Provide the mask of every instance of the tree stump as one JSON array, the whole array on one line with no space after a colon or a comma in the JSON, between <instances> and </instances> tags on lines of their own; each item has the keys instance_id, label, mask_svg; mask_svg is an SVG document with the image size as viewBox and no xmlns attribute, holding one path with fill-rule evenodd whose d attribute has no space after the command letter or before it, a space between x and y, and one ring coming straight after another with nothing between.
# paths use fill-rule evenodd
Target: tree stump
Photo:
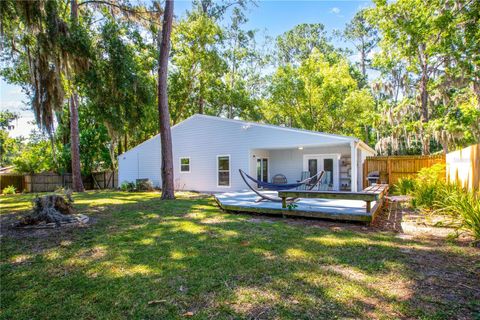
<instances>
[{"instance_id":1,"label":"tree stump","mask_svg":"<svg viewBox=\"0 0 480 320\"><path fill-rule=\"evenodd\" d=\"M77 222L79 218L75 215L75 211L72 205L73 201L71 197L71 193L67 192L64 196L55 194L42 196L41 197L37 196L33 201L33 208L32 212L21 219L14 227L22 227L41 224L39 223L54 223L59 227L61 224Z\"/></svg>"}]
</instances>

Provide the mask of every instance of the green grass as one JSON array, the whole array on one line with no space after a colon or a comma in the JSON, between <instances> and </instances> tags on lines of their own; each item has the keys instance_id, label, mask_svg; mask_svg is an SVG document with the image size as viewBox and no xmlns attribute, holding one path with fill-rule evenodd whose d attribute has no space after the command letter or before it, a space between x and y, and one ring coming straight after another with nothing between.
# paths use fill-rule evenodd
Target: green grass
<instances>
[{"instance_id":1,"label":"green grass","mask_svg":"<svg viewBox=\"0 0 480 320\"><path fill-rule=\"evenodd\" d=\"M478 249L426 240L404 240L391 234L344 227L339 231L321 223L299 223L289 219L258 219L248 215L230 214L221 212L211 198L202 198L190 193L180 193L176 201L161 201L157 193L89 192L74 195L76 208L94 221L89 227L76 229L39 231L32 235L25 231L19 233L7 232L1 237L0 276L1 293L0 312L1 319L173 319L189 317L195 319L224 319L251 318L262 319L405 318L439 319L463 316L474 317L479 308L479 294L475 289L480 262ZM33 195L0 196L1 217L10 217L28 211ZM461 281L448 279L453 274L457 274Z\"/></svg>"}]
</instances>

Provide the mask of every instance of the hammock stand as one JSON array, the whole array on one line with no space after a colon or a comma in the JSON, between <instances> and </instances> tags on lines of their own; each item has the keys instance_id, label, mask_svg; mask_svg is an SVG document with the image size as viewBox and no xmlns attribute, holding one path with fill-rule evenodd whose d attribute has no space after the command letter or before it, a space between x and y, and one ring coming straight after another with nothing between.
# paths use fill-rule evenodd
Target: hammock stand
<instances>
[{"instance_id":1,"label":"hammock stand","mask_svg":"<svg viewBox=\"0 0 480 320\"><path fill-rule=\"evenodd\" d=\"M319 184L324 174L324 171L320 171L315 175L311 177L297 183L285 184L274 184L257 180L245 173L243 170L239 169L239 172L243 180L248 187L256 194L261 197L254 202L258 202L266 200L276 202L280 202L283 200L278 197L272 197L264 194L255 189L247 180L248 179L252 181L262 188L269 190L279 191L293 189L306 185L313 180L315 182L305 190L312 190L315 186ZM294 202L299 198L286 198L287 202Z\"/></svg>"}]
</instances>

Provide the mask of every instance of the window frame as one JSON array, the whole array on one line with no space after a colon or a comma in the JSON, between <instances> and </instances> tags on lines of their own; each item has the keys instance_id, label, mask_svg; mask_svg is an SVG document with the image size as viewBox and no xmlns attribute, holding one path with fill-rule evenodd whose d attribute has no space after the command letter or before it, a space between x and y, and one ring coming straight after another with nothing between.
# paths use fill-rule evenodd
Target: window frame
<instances>
[{"instance_id":1,"label":"window frame","mask_svg":"<svg viewBox=\"0 0 480 320\"><path fill-rule=\"evenodd\" d=\"M230 154L224 154L222 155L217 155L216 158L216 174L217 188L230 188L231 186L231 158ZM219 170L219 159L223 157L227 157L228 159L228 168L229 178L228 185L221 185L219 184L220 180L219 175L220 171Z\"/></svg>"},{"instance_id":2,"label":"window frame","mask_svg":"<svg viewBox=\"0 0 480 320\"><path fill-rule=\"evenodd\" d=\"M189 157L179 157L179 163L180 169L180 173L190 173L191 171L191 158ZM184 159L188 159L188 171L182 171L182 160Z\"/></svg>"}]
</instances>

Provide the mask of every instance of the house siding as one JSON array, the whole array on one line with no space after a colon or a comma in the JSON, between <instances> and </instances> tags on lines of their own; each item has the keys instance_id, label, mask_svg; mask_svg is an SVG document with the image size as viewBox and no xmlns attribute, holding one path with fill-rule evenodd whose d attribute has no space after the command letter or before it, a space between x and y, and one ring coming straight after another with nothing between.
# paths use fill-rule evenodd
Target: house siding
<instances>
[{"instance_id":1,"label":"house siding","mask_svg":"<svg viewBox=\"0 0 480 320\"><path fill-rule=\"evenodd\" d=\"M345 144L335 146L303 148L303 150L294 149L282 150L276 150L270 151L271 159L271 174L273 175L279 173L283 174L286 176L289 183L295 182L301 178L301 172L304 171L303 162L304 155L319 154L340 154L341 158L348 157L350 156L350 148L348 143L343 143ZM340 163L338 163L339 169L340 167Z\"/></svg>"},{"instance_id":2,"label":"house siding","mask_svg":"<svg viewBox=\"0 0 480 320\"><path fill-rule=\"evenodd\" d=\"M237 191L245 189L245 185L238 172L238 168L255 175L256 160L252 156L268 156L270 160L270 177L277 173L284 173L291 182L298 179L302 170L302 153L297 152L299 146L304 147L303 153L348 153L348 144L353 138L342 138L331 136L259 125L240 122L205 116L193 116L172 128L174 172L174 181L176 189L183 190L192 190L210 192ZM161 185L160 170L161 166L160 153L160 139L158 135L119 156L119 181L134 181L138 178L150 178L156 187ZM217 187L217 155L230 155L230 187ZM190 173L185 173L180 172L180 157L190 157ZM319 148L312 148L323 144L330 146ZM333 145L342 144L341 148ZM286 148L293 148L293 150L283 150Z\"/></svg>"},{"instance_id":3,"label":"house siding","mask_svg":"<svg viewBox=\"0 0 480 320\"><path fill-rule=\"evenodd\" d=\"M119 179L120 183L125 181L134 182L138 179L142 179L146 178L150 179L155 186L161 186L161 154L160 139L158 135L153 138L148 140L127 152L119 156Z\"/></svg>"}]
</instances>

